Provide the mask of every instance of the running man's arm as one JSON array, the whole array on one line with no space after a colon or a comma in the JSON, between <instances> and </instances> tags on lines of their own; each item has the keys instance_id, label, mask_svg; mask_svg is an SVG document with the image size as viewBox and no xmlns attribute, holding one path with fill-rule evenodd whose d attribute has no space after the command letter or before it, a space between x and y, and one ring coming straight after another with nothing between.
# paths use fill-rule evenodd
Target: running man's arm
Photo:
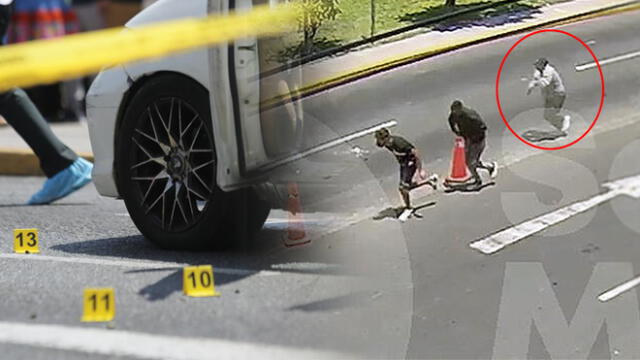
<instances>
[{"instance_id":1,"label":"running man's arm","mask_svg":"<svg viewBox=\"0 0 640 360\"><path fill-rule=\"evenodd\" d=\"M410 152L415 158L416 159L416 163L417 171L420 171L422 168L422 161L418 149L414 147L415 148L412 148Z\"/></svg>"},{"instance_id":2,"label":"running man's arm","mask_svg":"<svg viewBox=\"0 0 640 360\"><path fill-rule=\"evenodd\" d=\"M529 94L533 88L537 86L542 87L546 87L550 85L553 79L553 70L545 71L541 71L535 70L534 73L533 78L530 82L528 87L527 94Z\"/></svg>"},{"instance_id":3,"label":"running man's arm","mask_svg":"<svg viewBox=\"0 0 640 360\"><path fill-rule=\"evenodd\" d=\"M453 132L457 135L459 136L460 134L458 126L452 114L451 114L448 119L449 124L452 131Z\"/></svg>"},{"instance_id":4,"label":"running man's arm","mask_svg":"<svg viewBox=\"0 0 640 360\"><path fill-rule=\"evenodd\" d=\"M536 69L533 74L532 78L533 79L529 82L527 90L527 95L529 95L534 88L539 85L540 76L540 72Z\"/></svg>"}]
</instances>

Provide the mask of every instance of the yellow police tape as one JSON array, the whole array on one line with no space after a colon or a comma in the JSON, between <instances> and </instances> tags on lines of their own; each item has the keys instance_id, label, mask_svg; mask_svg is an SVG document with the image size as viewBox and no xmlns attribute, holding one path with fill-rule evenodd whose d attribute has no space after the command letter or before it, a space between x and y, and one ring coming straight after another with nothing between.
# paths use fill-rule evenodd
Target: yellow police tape
<instances>
[{"instance_id":1,"label":"yellow police tape","mask_svg":"<svg viewBox=\"0 0 640 360\"><path fill-rule=\"evenodd\" d=\"M25 87L73 78L95 73L104 68L145 59L154 58L209 45L219 44L250 36L273 36L292 30L295 25L298 13L293 6L280 6L276 8L260 5L249 12L229 15L214 15L200 19L192 19L164 22L133 29L117 28L67 36L59 39L34 41L0 48L0 91L5 91L15 87Z\"/></svg>"}]
</instances>

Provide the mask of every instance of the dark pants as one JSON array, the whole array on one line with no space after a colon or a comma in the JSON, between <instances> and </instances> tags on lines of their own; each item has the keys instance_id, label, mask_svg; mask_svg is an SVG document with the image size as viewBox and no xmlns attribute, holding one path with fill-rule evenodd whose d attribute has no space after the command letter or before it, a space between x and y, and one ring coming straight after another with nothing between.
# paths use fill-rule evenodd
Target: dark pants
<instances>
[{"instance_id":1,"label":"dark pants","mask_svg":"<svg viewBox=\"0 0 640 360\"><path fill-rule=\"evenodd\" d=\"M554 126L558 129L561 129L564 117L560 113L563 106L566 98L566 94L562 93L557 93L553 94L545 95L545 103L544 118Z\"/></svg>"},{"instance_id":2,"label":"dark pants","mask_svg":"<svg viewBox=\"0 0 640 360\"><path fill-rule=\"evenodd\" d=\"M400 189L409 190L413 187L413 178L415 173L417 169L417 165L415 159L410 161L406 161L400 164L400 181L399 185Z\"/></svg>"},{"instance_id":3,"label":"dark pants","mask_svg":"<svg viewBox=\"0 0 640 360\"><path fill-rule=\"evenodd\" d=\"M481 179L477 171L478 168L489 169L487 165L483 164L481 160L481 156L486 146L486 136L481 136L483 137L465 138L465 155L466 159L467 167L472 176L476 182L480 182Z\"/></svg>"},{"instance_id":4,"label":"dark pants","mask_svg":"<svg viewBox=\"0 0 640 360\"><path fill-rule=\"evenodd\" d=\"M51 177L68 167L77 159L77 155L59 140L51 130L48 124L23 90L15 89L5 93L0 93L0 113L28 144L39 158L41 167L47 177ZM11 14L10 6L0 6L0 37L4 37Z\"/></svg>"}]
</instances>

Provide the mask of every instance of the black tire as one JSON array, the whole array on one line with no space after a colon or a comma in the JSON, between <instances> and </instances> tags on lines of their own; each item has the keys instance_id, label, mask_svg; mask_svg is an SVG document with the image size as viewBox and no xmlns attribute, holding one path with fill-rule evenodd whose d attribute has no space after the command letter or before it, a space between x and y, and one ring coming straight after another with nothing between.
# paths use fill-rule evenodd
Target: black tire
<instances>
[{"instance_id":1,"label":"black tire","mask_svg":"<svg viewBox=\"0 0 640 360\"><path fill-rule=\"evenodd\" d=\"M220 249L227 247L232 239L225 223L232 194L223 192L216 184L216 158L208 91L192 80L176 74L162 74L148 79L133 96L125 112L116 140L116 170L119 191L134 223L147 239L164 248L181 250Z\"/></svg>"}]
</instances>

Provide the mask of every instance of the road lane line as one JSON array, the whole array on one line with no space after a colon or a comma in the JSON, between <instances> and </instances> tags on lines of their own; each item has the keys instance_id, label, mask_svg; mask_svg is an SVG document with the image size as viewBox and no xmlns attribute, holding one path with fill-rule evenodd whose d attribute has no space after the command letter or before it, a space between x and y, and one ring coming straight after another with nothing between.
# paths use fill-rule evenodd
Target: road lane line
<instances>
[{"instance_id":1,"label":"road lane line","mask_svg":"<svg viewBox=\"0 0 640 360\"><path fill-rule=\"evenodd\" d=\"M618 62L632 59L636 57L640 57L640 51L633 52L609 58L599 61L600 65L603 66L614 63ZM575 70L578 72L587 70L592 69L597 67L597 63L593 62L577 65L576 64Z\"/></svg>"},{"instance_id":2,"label":"road lane line","mask_svg":"<svg viewBox=\"0 0 640 360\"><path fill-rule=\"evenodd\" d=\"M44 261L94 265L123 267L130 268L153 269L170 267L181 268L187 266L194 265L187 263L167 262L159 261L133 261L116 259L81 257L52 256L46 255L28 255L8 253L9 254L0 254L0 259L25 260ZM256 270L216 267L214 266L214 272L227 274L231 275L248 276L254 275L265 276L281 275L282 273L277 271L263 270Z\"/></svg>"},{"instance_id":3,"label":"road lane line","mask_svg":"<svg viewBox=\"0 0 640 360\"><path fill-rule=\"evenodd\" d=\"M27 324L11 322L0 322L0 342L44 348L120 357L133 357L147 359L193 360L206 359L319 359L348 358L347 354L307 349L301 349L258 343L236 342L227 340L199 338L190 338L126 331L81 327L74 327L57 325Z\"/></svg>"},{"instance_id":4,"label":"road lane line","mask_svg":"<svg viewBox=\"0 0 640 360\"><path fill-rule=\"evenodd\" d=\"M626 195L637 199L640 198L640 175L635 175L602 185L610 190L606 193L600 194L586 200L577 202L549 213L545 214L519 224L505 229L484 238L471 243L470 247L488 255L498 252L508 246L542 231L581 213L585 212L618 196L622 195Z\"/></svg>"},{"instance_id":5,"label":"road lane line","mask_svg":"<svg viewBox=\"0 0 640 360\"><path fill-rule=\"evenodd\" d=\"M606 302L611 300L616 297L640 285L640 276L627 282L617 286L605 292L598 296L598 300L602 302Z\"/></svg>"},{"instance_id":6,"label":"road lane line","mask_svg":"<svg viewBox=\"0 0 640 360\"><path fill-rule=\"evenodd\" d=\"M621 295L626 292L640 285L640 275L636 279L630 280L623 284L617 286L610 290L608 290L598 296L598 300L602 302L606 302Z\"/></svg>"}]
</instances>

